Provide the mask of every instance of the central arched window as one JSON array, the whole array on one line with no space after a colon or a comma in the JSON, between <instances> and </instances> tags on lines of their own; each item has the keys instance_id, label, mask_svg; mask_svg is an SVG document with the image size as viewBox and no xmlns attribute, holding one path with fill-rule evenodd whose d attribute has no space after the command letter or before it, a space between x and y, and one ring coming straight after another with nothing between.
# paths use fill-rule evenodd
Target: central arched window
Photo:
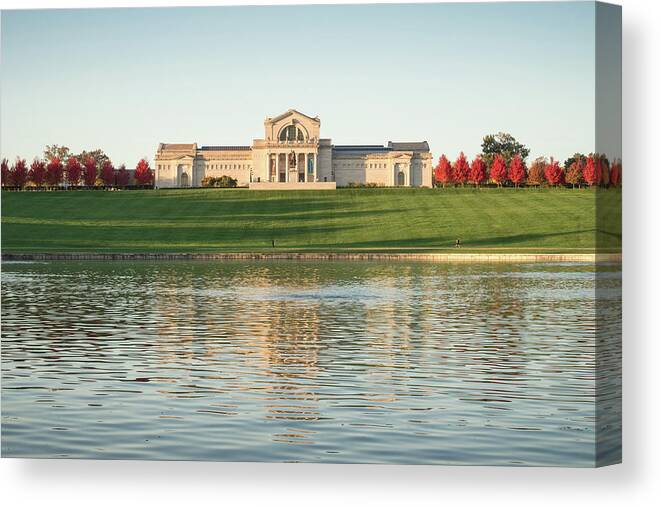
<instances>
[{"instance_id":1,"label":"central arched window","mask_svg":"<svg viewBox=\"0 0 661 507\"><path fill-rule=\"evenodd\" d=\"M281 130L279 137L279 141L283 142L290 141L297 141L301 142L304 141L304 135L301 129L294 125L289 125Z\"/></svg>"}]
</instances>

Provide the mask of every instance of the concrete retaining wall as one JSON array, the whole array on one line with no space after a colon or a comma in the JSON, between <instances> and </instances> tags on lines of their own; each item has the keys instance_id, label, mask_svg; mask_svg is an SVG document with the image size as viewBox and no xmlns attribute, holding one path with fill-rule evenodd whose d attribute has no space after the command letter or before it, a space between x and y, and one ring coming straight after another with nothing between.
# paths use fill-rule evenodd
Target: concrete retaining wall
<instances>
[{"instance_id":1,"label":"concrete retaining wall","mask_svg":"<svg viewBox=\"0 0 661 507\"><path fill-rule=\"evenodd\" d=\"M206 260L222 261L231 260L286 260L309 261L323 260L352 261L422 261L442 263L541 263L575 262L586 263L609 262L621 262L622 257L621 253L608 254L604 253L569 253L565 254L521 253L302 253L275 252L271 253L2 253L2 261L52 261L56 260L73 261L109 261Z\"/></svg>"}]
</instances>

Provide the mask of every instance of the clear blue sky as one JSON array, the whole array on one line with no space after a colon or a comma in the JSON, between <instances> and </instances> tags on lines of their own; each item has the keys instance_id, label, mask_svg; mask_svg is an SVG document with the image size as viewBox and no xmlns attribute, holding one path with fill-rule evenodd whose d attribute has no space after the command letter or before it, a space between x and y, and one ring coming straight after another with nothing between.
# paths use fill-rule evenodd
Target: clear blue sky
<instances>
[{"instance_id":1,"label":"clear blue sky","mask_svg":"<svg viewBox=\"0 0 661 507\"><path fill-rule=\"evenodd\" d=\"M59 10L3 11L2 16L0 147L3 156L13 160L18 154L29 160L42 152L45 144L64 144L75 150L103 148L117 164L134 165L141 156L153 157L158 142L197 142L201 144L249 144L253 138L263 138L263 118L294 108L321 119L322 136L341 144L415 140L429 140L435 159L443 152L454 158L461 149L471 156L479 152L483 135L503 130L511 133L531 148L531 157L552 155L562 160L577 151L588 152L594 150L594 4L590 2L558 3L451 4Z\"/></svg>"}]
</instances>

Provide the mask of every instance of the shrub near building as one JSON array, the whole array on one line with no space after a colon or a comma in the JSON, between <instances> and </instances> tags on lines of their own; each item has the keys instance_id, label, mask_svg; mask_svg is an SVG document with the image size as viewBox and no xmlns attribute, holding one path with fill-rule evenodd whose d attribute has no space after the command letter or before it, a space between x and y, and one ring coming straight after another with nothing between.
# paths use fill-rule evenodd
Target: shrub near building
<instances>
[{"instance_id":1,"label":"shrub near building","mask_svg":"<svg viewBox=\"0 0 661 507\"><path fill-rule=\"evenodd\" d=\"M211 188L236 188L238 183L237 179L232 178L226 175L224 175L220 177L206 177L202 179L201 183L202 187Z\"/></svg>"}]
</instances>

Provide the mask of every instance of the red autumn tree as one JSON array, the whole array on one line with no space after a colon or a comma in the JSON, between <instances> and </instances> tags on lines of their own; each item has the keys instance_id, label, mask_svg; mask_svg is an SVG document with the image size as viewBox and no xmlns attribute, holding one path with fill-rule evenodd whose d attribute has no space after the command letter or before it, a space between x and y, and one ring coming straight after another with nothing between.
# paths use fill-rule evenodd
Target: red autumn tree
<instances>
[{"instance_id":1,"label":"red autumn tree","mask_svg":"<svg viewBox=\"0 0 661 507\"><path fill-rule=\"evenodd\" d=\"M618 160L614 160L611 165L610 174L610 182L613 187L618 187L621 183L621 162Z\"/></svg>"},{"instance_id":2,"label":"red autumn tree","mask_svg":"<svg viewBox=\"0 0 661 507\"><path fill-rule=\"evenodd\" d=\"M87 157L83 163L84 170L83 171L83 176L84 184L89 187L94 186L96 182L97 176L97 165L95 160L91 157Z\"/></svg>"},{"instance_id":3,"label":"red autumn tree","mask_svg":"<svg viewBox=\"0 0 661 507\"><path fill-rule=\"evenodd\" d=\"M113 166L110 160L107 160L103 162L100 173L100 178L105 186L112 186L115 181L115 171Z\"/></svg>"},{"instance_id":4,"label":"red autumn tree","mask_svg":"<svg viewBox=\"0 0 661 507\"><path fill-rule=\"evenodd\" d=\"M435 179L436 182L442 184L444 188L448 184L453 182L453 174L452 167L450 163L444 154L440 157L439 162L434 171Z\"/></svg>"},{"instance_id":5,"label":"red autumn tree","mask_svg":"<svg viewBox=\"0 0 661 507\"><path fill-rule=\"evenodd\" d=\"M552 157L548 165L546 165L544 173L546 181L553 186L558 186L564 183L564 172L557 161L554 161Z\"/></svg>"},{"instance_id":6,"label":"red autumn tree","mask_svg":"<svg viewBox=\"0 0 661 507\"><path fill-rule=\"evenodd\" d=\"M136 182L140 185L146 185L151 184L153 179L153 175L147 160L143 158L138 163L135 169L134 176Z\"/></svg>"},{"instance_id":7,"label":"red autumn tree","mask_svg":"<svg viewBox=\"0 0 661 507\"><path fill-rule=\"evenodd\" d=\"M475 184L476 187L485 181L487 177L486 170L486 165L479 154L471 163L471 167L469 175L469 181Z\"/></svg>"},{"instance_id":8,"label":"red autumn tree","mask_svg":"<svg viewBox=\"0 0 661 507\"><path fill-rule=\"evenodd\" d=\"M600 162L598 158L594 155L590 155L587 159L585 166L583 169L583 178L586 183L591 186L598 185L601 171Z\"/></svg>"},{"instance_id":9,"label":"red autumn tree","mask_svg":"<svg viewBox=\"0 0 661 507\"><path fill-rule=\"evenodd\" d=\"M603 161L600 155L597 155L595 159L596 164L597 180L597 185L601 184L601 179L603 171Z\"/></svg>"},{"instance_id":10,"label":"red autumn tree","mask_svg":"<svg viewBox=\"0 0 661 507\"><path fill-rule=\"evenodd\" d=\"M543 184L545 180L546 159L543 157L539 157L532 163L528 172L528 177L527 179L528 185L532 185L539 186Z\"/></svg>"},{"instance_id":11,"label":"red autumn tree","mask_svg":"<svg viewBox=\"0 0 661 507\"><path fill-rule=\"evenodd\" d=\"M463 186L468 180L469 173L470 171L470 167L463 152L461 152L459 156L455 162L452 168L452 174L454 182L459 183Z\"/></svg>"},{"instance_id":12,"label":"red autumn tree","mask_svg":"<svg viewBox=\"0 0 661 507\"><path fill-rule=\"evenodd\" d=\"M580 186L584 181L583 176L584 164L582 158L576 158L571 164L568 169L566 173L565 178L566 182L572 184L572 187Z\"/></svg>"},{"instance_id":13,"label":"red autumn tree","mask_svg":"<svg viewBox=\"0 0 661 507\"><path fill-rule=\"evenodd\" d=\"M490 176L492 180L500 186L507 180L507 169L505 159L499 152L494 158L490 171Z\"/></svg>"},{"instance_id":14,"label":"red autumn tree","mask_svg":"<svg viewBox=\"0 0 661 507\"><path fill-rule=\"evenodd\" d=\"M126 168L124 164L122 164L117 172L116 177L116 184L120 187L124 187L128 186L130 178L130 173Z\"/></svg>"},{"instance_id":15,"label":"red autumn tree","mask_svg":"<svg viewBox=\"0 0 661 507\"><path fill-rule=\"evenodd\" d=\"M519 154L515 154L510 163L508 177L517 187L523 183L527 180L527 172L525 164Z\"/></svg>"},{"instance_id":16,"label":"red autumn tree","mask_svg":"<svg viewBox=\"0 0 661 507\"><path fill-rule=\"evenodd\" d=\"M11 170L10 180L13 185L20 188L23 188L28 179L28 169L26 161L23 159L17 158L17 159Z\"/></svg>"},{"instance_id":17,"label":"red autumn tree","mask_svg":"<svg viewBox=\"0 0 661 507\"><path fill-rule=\"evenodd\" d=\"M8 186L9 184L10 172L9 164L7 159L3 158L1 162L1 171L0 178L2 186Z\"/></svg>"},{"instance_id":18,"label":"red autumn tree","mask_svg":"<svg viewBox=\"0 0 661 507\"><path fill-rule=\"evenodd\" d=\"M62 183L64 172L63 164L62 164L59 158L55 157L48 162L46 169L46 181L49 186L56 186Z\"/></svg>"},{"instance_id":19,"label":"red autumn tree","mask_svg":"<svg viewBox=\"0 0 661 507\"><path fill-rule=\"evenodd\" d=\"M82 168L77 158L75 157L71 157L67 160L65 168L67 177L67 181L69 185L73 186L77 186L79 184L81 176Z\"/></svg>"},{"instance_id":20,"label":"red autumn tree","mask_svg":"<svg viewBox=\"0 0 661 507\"><path fill-rule=\"evenodd\" d=\"M36 158L35 158L32 163L29 171L28 178L35 186L39 187L43 186L46 176L46 164L42 161Z\"/></svg>"}]
</instances>

